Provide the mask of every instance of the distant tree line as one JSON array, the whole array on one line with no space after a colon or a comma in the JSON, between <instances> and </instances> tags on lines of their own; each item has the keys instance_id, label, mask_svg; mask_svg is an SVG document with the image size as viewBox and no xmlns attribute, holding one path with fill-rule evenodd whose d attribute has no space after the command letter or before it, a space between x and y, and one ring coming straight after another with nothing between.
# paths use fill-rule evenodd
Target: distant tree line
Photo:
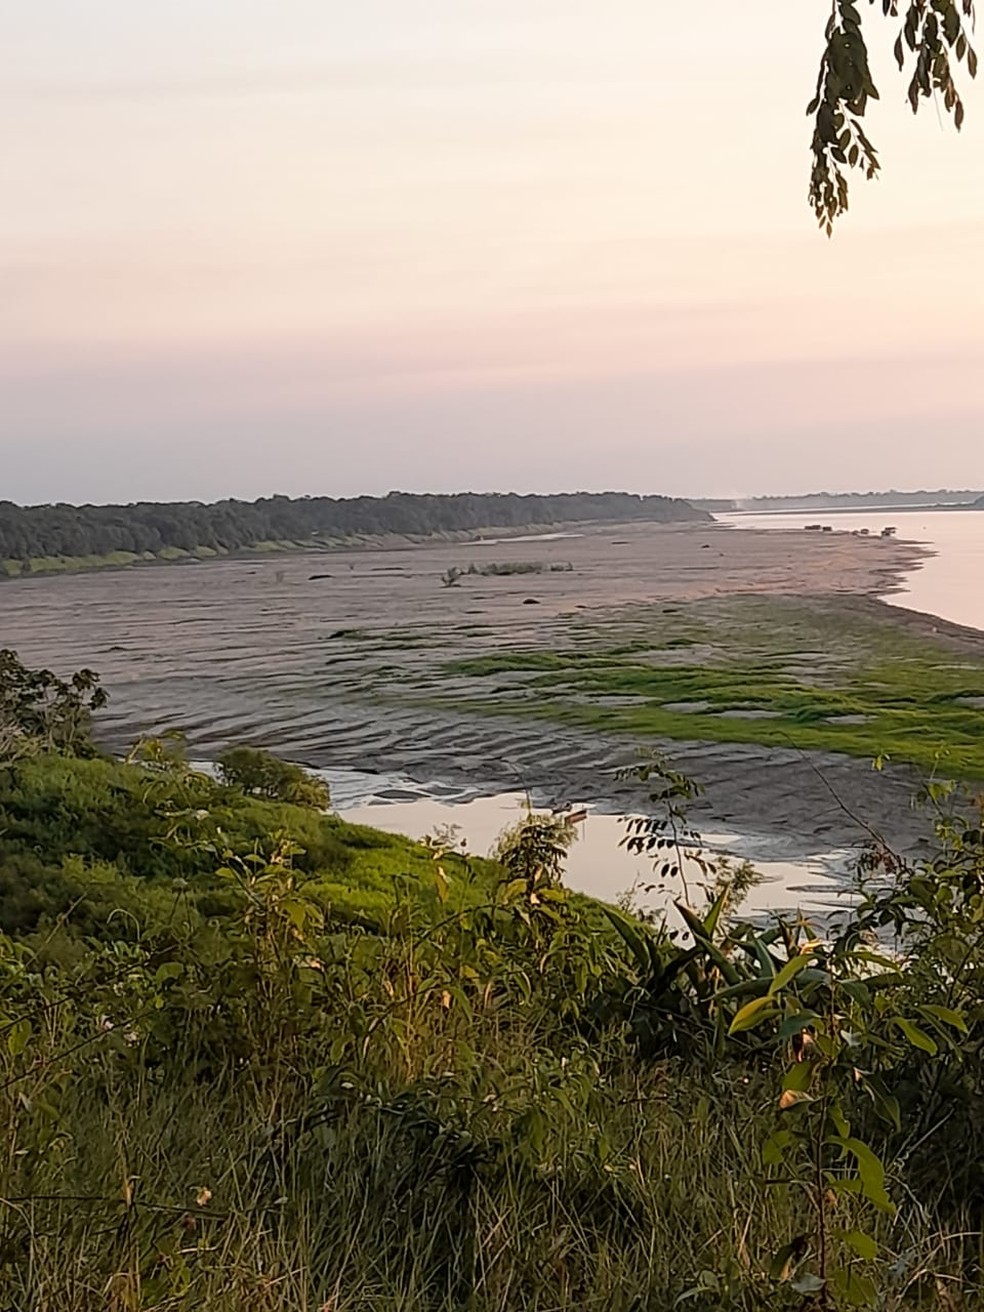
<instances>
[{"instance_id":1,"label":"distant tree line","mask_svg":"<svg viewBox=\"0 0 984 1312\"><path fill-rule=\"evenodd\" d=\"M770 508L781 505L831 507L856 506L862 509L873 506L928 505L971 502L980 495L979 489L948 489L903 491L892 489L884 491L847 492L832 492L824 491L796 496L757 496L749 501L736 503L742 506L748 504Z\"/></svg>"},{"instance_id":2,"label":"distant tree line","mask_svg":"<svg viewBox=\"0 0 984 1312\"><path fill-rule=\"evenodd\" d=\"M611 521L703 521L711 517L681 499L616 492L522 495L509 493L436 495L393 492L383 497L331 498L274 496L253 501L155 503L143 502L125 505L42 505L22 507L8 501L0 503L0 559L101 556L116 552L158 555L167 551L189 552L203 548L227 553L271 542L306 544L382 535L418 536L485 529Z\"/></svg>"},{"instance_id":3,"label":"distant tree line","mask_svg":"<svg viewBox=\"0 0 984 1312\"><path fill-rule=\"evenodd\" d=\"M701 508L722 513L753 510L840 509L855 508L860 510L907 506L930 508L937 506L981 504L984 500L979 489L939 489L907 491L828 492L824 491L797 495L767 495L738 499L712 498L695 498L692 504Z\"/></svg>"}]
</instances>

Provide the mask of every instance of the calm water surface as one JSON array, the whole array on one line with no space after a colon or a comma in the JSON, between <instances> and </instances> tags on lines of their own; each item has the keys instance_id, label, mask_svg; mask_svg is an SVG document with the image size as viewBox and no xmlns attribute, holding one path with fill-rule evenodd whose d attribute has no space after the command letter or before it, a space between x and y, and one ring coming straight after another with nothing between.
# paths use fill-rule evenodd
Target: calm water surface
<instances>
[{"instance_id":1,"label":"calm water surface","mask_svg":"<svg viewBox=\"0 0 984 1312\"><path fill-rule=\"evenodd\" d=\"M335 809L348 821L420 839L452 827L469 853L486 856L502 831L522 817L526 799L519 792L477 797L474 792L441 785L422 785L397 777L374 776L353 770L316 771L330 783ZM658 886L652 862L621 847L626 831L625 818L589 809L586 818L577 825L577 837L566 862L565 881L570 888L613 903L630 889L639 908L661 909L682 896L698 907L704 900L701 884L705 877L695 862L685 863L686 889L678 879L665 888ZM819 853L803 861L776 860L771 841L732 834L704 834L705 852L711 856L724 852L752 860L763 881L750 892L743 909L748 915L761 916L776 910L799 911L822 919L850 896L845 879L852 860L848 852Z\"/></svg>"},{"instance_id":2,"label":"calm water surface","mask_svg":"<svg viewBox=\"0 0 984 1312\"><path fill-rule=\"evenodd\" d=\"M837 533L866 528L874 537L887 525L895 526L898 538L927 544L936 554L910 573L903 591L885 597L888 601L984 631L984 511L879 508L869 511L718 515L717 519L736 528L803 530L808 523L829 523ZM350 771L326 771L336 808L348 820L419 838L453 825L471 853L486 855L502 830L520 817L524 799L517 793L489 797L440 785L427 786ZM823 916L849 896L846 877L851 863L847 852L818 853L803 861L777 861L767 842L735 834L704 835L708 852L726 852L752 860L764 880L749 896L745 909L752 915L778 909L796 909ZM659 908L684 891L678 886L660 890L650 862L620 846L626 829L624 818L589 810L568 859L566 881L573 888L611 902L632 888L639 906ZM691 863L685 873L690 882L689 900L699 905L701 872Z\"/></svg>"},{"instance_id":3,"label":"calm water surface","mask_svg":"<svg viewBox=\"0 0 984 1312\"><path fill-rule=\"evenodd\" d=\"M898 538L927 544L937 553L909 575L903 591L886 597L889 602L939 616L984 631L984 510L928 510L916 508L877 508L872 510L843 512L828 510L788 513L718 515L718 520L738 528L777 529L803 528L806 524L819 522L831 525L836 532L867 528L873 534L878 534L884 526L896 526Z\"/></svg>"}]
</instances>

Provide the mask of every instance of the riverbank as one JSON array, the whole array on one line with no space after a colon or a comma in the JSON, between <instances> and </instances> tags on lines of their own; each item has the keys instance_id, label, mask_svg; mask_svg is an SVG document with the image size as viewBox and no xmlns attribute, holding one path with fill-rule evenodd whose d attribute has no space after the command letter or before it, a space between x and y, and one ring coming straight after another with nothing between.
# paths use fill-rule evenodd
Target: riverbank
<instances>
[{"instance_id":1,"label":"riverbank","mask_svg":"<svg viewBox=\"0 0 984 1312\"><path fill-rule=\"evenodd\" d=\"M354 551L389 551L446 543L489 545L502 541L549 540L554 537L577 537L590 532L638 526L639 519L533 520L524 523L414 532L355 532L344 534L319 533L315 536L292 538L266 538L238 547L199 545L187 548L168 544L155 551L118 550L78 555L29 555L25 558L0 556L0 580L16 580L52 575L68 575L170 565L193 566L216 560L254 560L263 557L299 554L333 556ZM663 526L682 523L692 525L713 523L710 514L682 501L668 504L664 519L653 521Z\"/></svg>"},{"instance_id":2,"label":"riverbank","mask_svg":"<svg viewBox=\"0 0 984 1312\"><path fill-rule=\"evenodd\" d=\"M722 527L622 525L577 537L490 544L431 544L392 552L350 552L329 564L320 555L214 562L196 569L26 580L5 595L5 641L28 661L66 670L85 664L101 672L113 699L97 726L106 745L122 748L138 734L184 730L195 755L212 756L232 739L266 746L311 766L399 771L423 781L467 782L494 793L528 785L544 802L593 801L615 809L635 809L646 794L614 774L654 748L707 788L696 817L705 828L775 835L793 856L860 842L868 824L898 846L915 846L926 826L908 805L919 774L894 759L875 773L859 724L824 725L801 716L779 742L777 719L666 709L640 723L639 691L584 686L594 658L605 657L621 679L639 667L661 681L699 670L709 686L729 674L731 702L752 700L767 683L773 699L791 679L800 688L836 689L877 648L887 662L898 662L900 640L919 648L919 661L898 667L921 678L932 664L977 667L984 655L982 636L878 603L925 556L918 544L829 534L736 532ZM528 659L532 652L558 669L498 668L491 677L461 672L472 661ZM539 564L541 572L467 575L451 586L441 584L449 570ZM821 729L859 750L853 757L814 741ZM760 687L735 687L753 671Z\"/></svg>"}]
</instances>

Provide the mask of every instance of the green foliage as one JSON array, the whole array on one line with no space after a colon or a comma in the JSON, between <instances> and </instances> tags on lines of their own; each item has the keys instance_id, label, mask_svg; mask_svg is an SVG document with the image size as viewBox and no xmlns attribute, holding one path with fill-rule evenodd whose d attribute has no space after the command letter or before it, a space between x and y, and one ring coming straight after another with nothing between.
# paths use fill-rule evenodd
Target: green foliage
<instances>
[{"instance_id":1,"label":"green foliage","mask_svg":"<svg viewBox=\"0 0 984 1312\"><path fill-rule=\"evenodd\" d=\"M531 811L500 840L497 864L353 827L310 807L261 798L190 769L179 741L143 741L125 763L76 755L73 736L62 753L19 758L0 770L0 1279L5 1305L44 1312L326 1309L615 1309L691 1307L708 1312L976 1307L984 1295L980 1265L984 1107L984 804L935 784L924 799L937 813L937 851L915 864L876 848L863 861L857 901L822 935L795 918L757 925L739 919L748 872L700 857L703 903L684 886L671 921L649 921L572 896L561 882L570 822ZM681 851L699 842L687 815L698 788L656 758L637 773L650 787L650 815L626 837L665 882L682 879Z\"/></svg>"},{"instance_id":2,"label":"green foliage","mask_svg":"<svg viewBox=\"0 0 984 1312\"><path fill-rule=\"evenodd\" d=\"M492 850L492 858L500 863L512 879L522 881L531 895L537 886L556 887L561 881L566 855L577 836L575 828L567 817L561 814L536 813L528 800L526 813L517 823L503 831Z\"/></svg>"},{"instance_id":3,"label":"green foliage","mask_svg":"<svg viewBox=\"0 0 984 1312\"><path fill-rule=\"evenodd\" d=\"M227 889L214 875L218 855L227 848L240 853L270 853L274 835L287 832L303 850L293 859L299 871L311 880L313 894L338 917L370 926L382 925L392 903L394 875L430 880L433 869L433 854L410 841L320 814L309 806L259 799L188 768L168 744L144 743L129 762L58 757L31 757L0 772L0 929L10 932L42 931L62 921L78 933L128 937L133 918L121 914L111 925L106 920L118 879L121 907L153 906L156 920L180 893L181 914L210 917L227 911ZM499 877L498 868L481 860L448 854L445 861L456 905L482 898Z\"/></svg>"},{"instance_id":4,"label":"green foliage","mask_svg":"<svg viewBox=\"0 0 984 1312\"><path fill-rule=\"evenodd\" d=\"M306 772L302 767L283 761L267 752L243 747L228 748L218 760L221 779L229 786L240 789L249 796L327 811L330 804L330 792L327 784Z\"/></svg>"},{"instance_id":5,"label":"green foliage","mask_svg":"<svg viewBox=\"0 0 984 1312\"><path fill-rule=\"evenodd\" d=\"M48 670L32 670L25 667L13 650L0 650L0 763L26 755L48 751L71 753L90 753L91 714L106 704L109 698L99 684L98 675L87 669L76 672L66 682Z\"/></svg>"},{"instance_id":6,"label":"green foliage","mask_svg":"<svg viewBox=\"0 0 984 1312\"><path fill-rule=\"evenodd\" d=\"M962 975L940 973L944 916L966 955L980 936L972 883L984 868L975 819L949 819L937 866L880 874L861 908L828 943L809 938L803 925L756 927L729 922L720 891L702 912L679 904L686 935L609 911L610 934L544 870L564 844L542 846L541 817L530 816L502 847L523 861L486 885L482 900L456 906L446 850L428 855L427 876L396 878L386 916L371 934L333 916L289 835L271 832L266 850L217 849L211 874L225 892L221 919L155 911L131 879L125 916L137 931L71 951L71 940L0 939L0 1118L10 1150L0 1163L0 1272L11 1306L87 1309L97 1287L113 1308L456 1307L745 1309L929 1307L936 1287L962 1288L969 1307L981 1292L972 1218L955 1191L942 1194L911 1146L968 1113L950 1087L955 1074L980 1088L975 1015L965 1004L978 985L979 951ZM660 814L685 824L690 789L655 763L648 768ZM868 944L871 926L884 920L908 955L903 959ZM196 839L179 829L166 844L178 862ZM912 970L908 953L930 957Z\"/></svg>"},{"instance_id":7,"label":"green foliage","mask_svg":"<svg viewBox=\"0 0 984 1312\"><path fill-rule=\"evenodd\" d=\"M870 181L880 169L877 153L861 126L870 100L880 98L871 73L858 0L833 0L825 32L825 43L816 90L806 112L814 117L810 200L819 224L830 236L835 219L848 210L847 168L860 168ZM880 4L884 17L903 18L893 51L901 72L910 61L912 69L907 96L914 114L923 99L931 98L952 115L957 130L961 129L965 110L954 79L953 62L964 63L969 77L976 77L977 57L968 37L974 26L974 0L870 0Z\"/></svg>"}]
</instances>

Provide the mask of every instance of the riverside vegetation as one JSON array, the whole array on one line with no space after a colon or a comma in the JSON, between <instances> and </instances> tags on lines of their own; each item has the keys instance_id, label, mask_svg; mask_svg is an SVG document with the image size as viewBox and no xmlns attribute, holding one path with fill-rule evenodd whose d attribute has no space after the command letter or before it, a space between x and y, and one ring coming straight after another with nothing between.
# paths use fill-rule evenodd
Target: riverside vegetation
<instances>
[{"instance_id":1,"label":"riverside vegetation","mask_svg":"<svg viewBox=\"0 0 984 1312\"><path fill-rule=\"evenodd\" d=\"M199 502L77 506L62 504L24 507L0 501L0 577L213 558L231 553L326 550L391 537L418 539L438 535L470 535L482 529L512 530L557 525L615 522L709 522L712 516L679 498L613 492L542 495L503 493L416 494L393 492L384 497L270 497L248 502L231 499L209 504Z\"/></svg>"},{"instance_id":2,"label":"riverside vegetation","mask_svg":"<svg viewBox=\"0 0 984 1312\"><path fill-rule=\"evenodd\" d=\"M531 811L486 860L353 827L324 811L325 788L298 768L244 748L227 753L214 779L189 768L176 741L140 742L124 761L104 758L90 740L90 712L104 701L97 677L84 670L68 681L25 668L12 652L0 655L0 1124L0 1283L4 1307L42 1312L321 1309L696 1309L972 1308L981 1305L984 1183L984 815L939 784L926 794L938 817L936 854L915 866L873 849L859 866L859 901L821 936L795 916L756 926L741 920L740 891L749 874L705 863L706 891L664 923L568 894L561 878L569 830ZM654 858L654 878L675 879L695 786L657 762L639 769L651 790L650 819L634 824L626 840Z\"/></svg>"}]
</instances>

